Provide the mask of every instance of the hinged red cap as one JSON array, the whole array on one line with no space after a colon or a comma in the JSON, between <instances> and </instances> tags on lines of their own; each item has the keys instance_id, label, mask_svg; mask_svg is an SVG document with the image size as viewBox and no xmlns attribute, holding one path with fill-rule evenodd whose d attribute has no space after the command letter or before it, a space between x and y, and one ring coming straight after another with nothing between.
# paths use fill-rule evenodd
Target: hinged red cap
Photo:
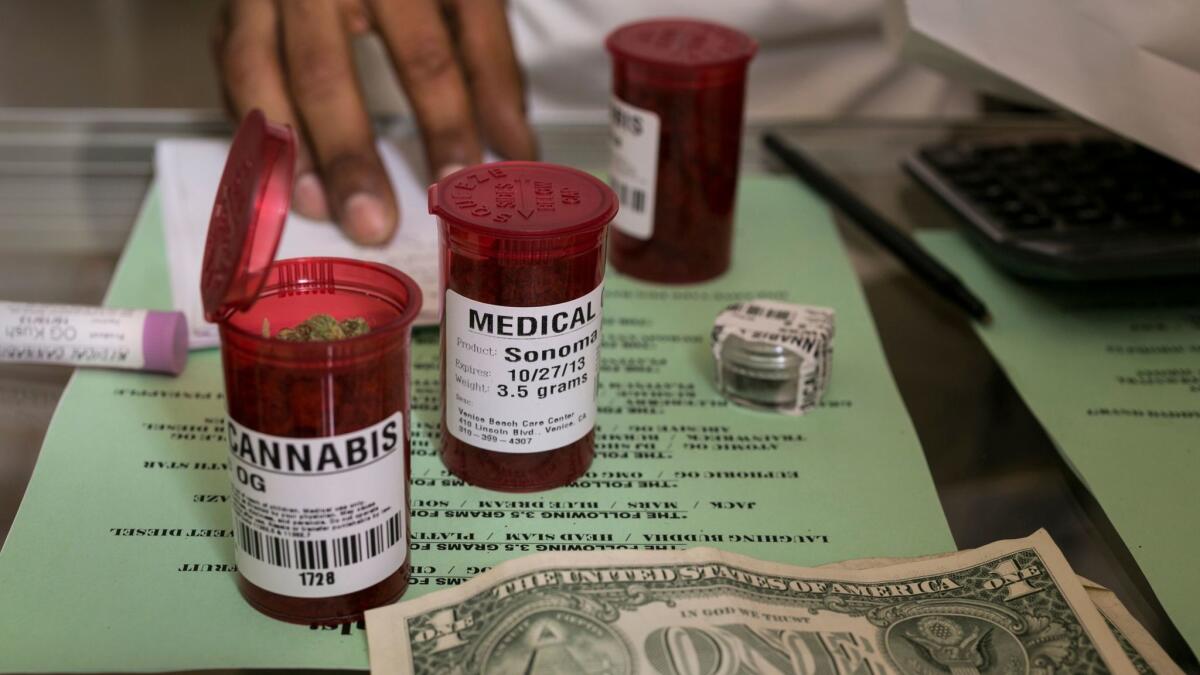
<instances>
[{"instance_id":1,"label":"hinged red cap","mask_svg":"<svg viewBox=\"0 0 1200 675\"><path fill-rule=\"evenodd\" d=\"M617 210L617 197L607 185L590 174L568 167L548 163L525 161L505 161L465 168L449 175L429 188L429 211L448 221L499 237L510 238L566 236L601 229L611 221Z\"/></svg>"},{"instance_id":2,"label":"hinged red cap","mask_svg":"<svg viewBox=\"0 0 1200 675\"><path fill-rule=\"evenodd\" d=\"M746 64L757 52L757 43L744 33L724 25L692 19L664 18L641 21L621 26L609 34L605 42L607 50L615 55L663 67L686 68L739 67Z\"/></svg>"},{"instance_id":3,"label":"hinged red cap","mask_svg":"<svg viewBox=\"0 0 1200 675\"><path fill-rule=\"evenodd\" d=\"M255 109L244 118L233 141L218 189L209 226L201 276L201 292L206 320L218 323L234 312L246 309L253 305L262 289L279 244L290 201L295 152L294 134L289 126L269 123L261 111Z\"/></svg>"}]
</instances>

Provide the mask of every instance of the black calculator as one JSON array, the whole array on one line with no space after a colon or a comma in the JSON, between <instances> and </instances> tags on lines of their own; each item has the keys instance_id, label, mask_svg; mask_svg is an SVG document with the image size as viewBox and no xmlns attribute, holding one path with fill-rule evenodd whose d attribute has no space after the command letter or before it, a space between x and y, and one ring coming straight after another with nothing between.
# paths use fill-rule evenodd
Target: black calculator
<instances>
[{"instance_id":1,"label":"black calculator","mask_svg":"<svg viewBox=\"0 0 1200 675\"><path fill-rule=\"evenodd\" d=\"M1078 281L1200 275L1200 173L1145 148L1111 138L995 144L946 143L922 148L905 160L905 169L964 218L968 228L985 253L1006 270L1027 278Z\"/></svg>"}]
</instances>

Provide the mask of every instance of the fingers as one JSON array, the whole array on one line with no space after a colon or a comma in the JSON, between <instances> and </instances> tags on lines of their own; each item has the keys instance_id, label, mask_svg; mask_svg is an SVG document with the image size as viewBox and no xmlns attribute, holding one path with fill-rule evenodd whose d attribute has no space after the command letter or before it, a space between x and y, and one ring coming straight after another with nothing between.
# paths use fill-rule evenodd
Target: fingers
<instances>
[{"instance_id":1,"label":"fingers","mask_svg":"<svg viewBox=\"0 0 1200 675\"><path fill-rule=\"evenodd\" d=\"M363 0L338 0L339 8L345 29L353 35L360 35L369 32L373 24Z\"/></svg>"},{"instance_id":2,"label":"fingers","mask_svg":"<svg viewBox=\"0 0 1200 675\"><path fill-rule=\"evenodd\" d=\"M481 161L481 144L473 119L466 85L452 42L436 0L372 0L371 5L377 28L383 38L418 122L431 171L437 178L458 167Z\"/></svg>"},{"instance_id":3,"label":"fingers","mask_svg":"<svg viewBox=\"0 0 1200 675\"><path fill-rule=\"evenodd\" d=\"M338 4L331 0L286 0L279 5L288 82L300 116L311 140L312 148L333 215L350 237L359 243L378 244L387 241L394 232L397 220L397 205L384 168L374 148L373 136L356 75Z\"/></svg>"},{"instance_id":4,"label":"fingers","mask_svg":"<svg viewBox=\"0 0 1200 675\"><path fill-rule=\"evenodd\" d=\"M453 37L437 0L294 0L231 0L219 40L218 57L227 98L238 117L258 106L270 118L306 131L307 142L299 147L294 206L303 214L323 218L331 212L353 239L363 243L383 243L393 234L399 210L375 146L347 41L347 33L360 33L373 19L383 37L416 116L432 172L437 175L481 160L480 129L499 153L512 158L535 158L537 144L524 115L523 85L501 0L447 0L449 12L456 24Z\"/></svg>"},{"instance_id":5,"label":"fingers","mask_svg":"<svg viewBox=\"0 0 1200 675\"><path fill-rule=\"evenodd\" d=\"M223 61L223 51L226 45L230 27L230 19L231 7L227 1L221 7L216 20L210 31L210 48L213 61L218 70L218 75L221 79L221 95L227 112L232 116L233 110L224 82Z\"/></svg>"},{"instance_id":6,"label":"fingers","mask_svg":"<svg viewBox=\"0 0 1200 675\"><path fill-rule=\"evenodd\" d=\"M509 29L503 0L451 0L450 11L454 13L459 48L476 118L489 145L508 159L535 159L537 155L536 141L525 114L524 85Z\"/></svg>"},{"instance_id":7,"label":"fingers","mask_svg":"<svg viewBox=\"0 0 1200 675\"><path fill-rule=\"evenodd\" d=\"M227 103L236 119L240 119L252 109L260 108L271 121L287 124L297 131L301 129L289 96L286 79L280 59L278 39L278 17L272 0L232 0L227 6L214 38L214 50ZM296 185L292 204L305 216L323 219L329 216L322 186L315 176L312 157L305 143L298 140L296 167Z\"/></svg>"}]
</instances>

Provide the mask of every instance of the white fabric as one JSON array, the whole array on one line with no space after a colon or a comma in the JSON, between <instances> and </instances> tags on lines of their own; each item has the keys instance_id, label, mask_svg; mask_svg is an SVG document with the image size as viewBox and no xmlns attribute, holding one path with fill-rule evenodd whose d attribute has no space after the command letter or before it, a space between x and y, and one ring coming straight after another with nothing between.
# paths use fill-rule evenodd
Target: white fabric
<instances>
[{"instance_id":1,"label":"white fabric","mask_svg":"<svg viewBox=\"0 0 1200 675\"><path fill-rule=\"evenodd\" d=\"M718 22L741 29L759 41L760 50L749 69L747 116L750 121L847 116L901 117L973 115L977 100L969 89L921 66L901 62L896 49L885 44L882 27L883 1L875 0L509 0L509 21L519 60L527 78L531 119L543 123L600 123L604 118L611 89L610 59L602 43L609 32L622 24L652 17L687 16ZM395 112L407 109L379 40L371 38L358 41L357 55L371 109Z\"/></svg>"},{"instance_id":2,"label":"white fabric","mask_svg":"<svg viewBox=\"0 0 1200 675\"><path fill-rule=\"evenodd\" d=\"M518 55L529 81L531 114L534 121L593 121L605 113L610 89L610 59L602 44L607 33L623 24L652 17L685 16L704 19L738 28L755 38L761 47L749 70L747 117L752 120L846 116L917 116L967 114L974 111L974 97L965 89L922 67L901 63L895 52L883 43L881 0L616 0L510 0L510 24Z\"/></svg>"}]
</instances>

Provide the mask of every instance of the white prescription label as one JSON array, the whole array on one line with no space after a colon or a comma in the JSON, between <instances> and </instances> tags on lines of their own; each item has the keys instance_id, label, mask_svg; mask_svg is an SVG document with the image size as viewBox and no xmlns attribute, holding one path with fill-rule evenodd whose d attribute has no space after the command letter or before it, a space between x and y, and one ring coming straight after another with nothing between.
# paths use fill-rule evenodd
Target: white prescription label
<instances>
[{"instance_id":1,"label":"white prescription label","mask_svg":"<svg viewBox=\"0 0 1200 675\"><path fill-rule=\"evenodd\" d=\"M447 430L459 440L482 449L510 453L532 453L557 449L581 438L594 428L597 407L595 395L599 365L602 283L589 293L562 304L532 307L510 307L477 302L448 289L445 298L445 331L444 400Z\"/></svg>"},{"instance_id":2,"label":"white prescription label","mask_svg":"<svg viewBox=\"0 0 1200 675\"><path fill-rule=\"evenodd\" d=\"M277 594L298 597L331 597L361 590L377 583L394 573L407 558L404 417L399 411L379 423L351 433L321 438L288 438L258 433L227 418L236 559L239 571L254 585Z\"/></svg>"},{"instance_id":3,"label":"white prescription label","mask_svg":"<svg viewBox=\"0 0 1200 675\"><path fill-rule=\"evenodd\" d=\"M139 369L144 366L143 333L147 311L140 310L0 302L0 361L94 366Z\"/></svg>"},{"instance_id":4,"label":"white prescription label","mask_svg":"<svg viewBox=\"0 0 1200 675\"><path fill-rule=\"evenodd\" d=\"M619 199L620 209L612 225L627 235L640 239L648 239L653 235L660 132L660 117L652 111L635 107L613 97L610 110L610 154L609 181Z\"/></svg>"}]
</instances>

